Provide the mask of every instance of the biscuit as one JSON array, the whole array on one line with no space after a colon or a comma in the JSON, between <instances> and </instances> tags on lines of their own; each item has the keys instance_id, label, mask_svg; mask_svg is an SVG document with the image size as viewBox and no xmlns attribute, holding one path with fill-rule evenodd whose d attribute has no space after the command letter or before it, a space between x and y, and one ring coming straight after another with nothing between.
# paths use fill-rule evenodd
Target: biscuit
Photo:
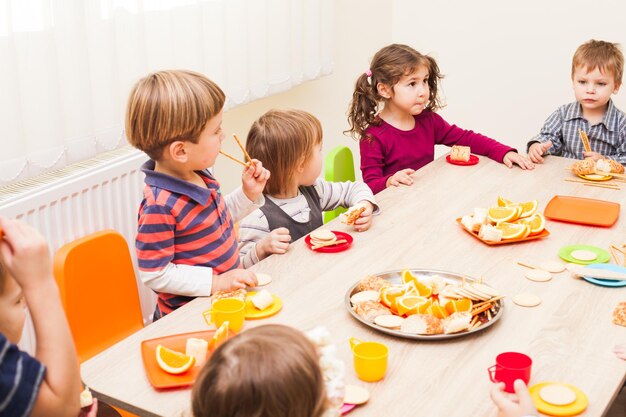
<instances>
[{"instance_id":1,"label":"biscuit","mask_svg":"<svg viewBox=\"0 0 626 417\"><path fill-rule=\"evenodd\" d=\"M524 275L528 279L532 281L540 282L544 282L548 281L552 279L552 274L549 272L545 270L541 269L532 269L530 270L526 270Z\"/></svg>"},{"instance_id":2,"label":"biscuit","mask_svg":"<svg viewBox=\"0 0 626 417\"><path fill-rule=\"evenodd\" d=\"M378 291L370 290L362 291L353 294L350 298L351 304L355 304L367 301L378 301L380 298L380 294Z\"/></svg>"},{"instance_id":3,"label":"biscuit","mask_svg":"<svg viewBox=\"0 0 626 417\"><path fill-rule=\"evenodd\" d=\"M336 238L336 236L332 231L328 230L315 230L308 235L311 237L311 240L321 241L322 242L331 241Z\"/></svg>"},{"instance_id":4,"label":"biscuit","mask_svg":"<svg viewBox=\"0 0 626 417\"><path fill-rule=\"evenodd\" d=\"M552 273L559 273L564 271L566 266L562 263L557 261L546 261L541 263L540 263L539 267L542 269Z\"/></svg>"},{"instance_id":5,"label":"biscuit","mask_svg":"<svg viewBox=\"0 0 626 417\"><path fill-rule=\"evenodd\" d=\"M551 384L547 385L540 389L539 394L542 400L549 404L557 406L564 406L573 403L577 397L575 392L567 386L559 384Z\"/></svg>"},{"instance_id":6,"label":"biscuit","mask_svg":"<svg viewBox=\"0 0 626 417\"><path fill-rule=\"evenodd\" d=\"M597 256L594 252L587 250L575 250L570 253L571 257L577 260L584 261L591 261L596 260Z\"/></svg>"},{"instance_id":7,"label":"biscuit","mask_svg":"<svg viewBox=\"0 0 626 417\"><path fill-rule=\"evenodd\" d=\"M538 305L541 303L541 299L537 296L533 294L529 293L520 293L513 297L512 300L515 304L525 307L533 307Z\"/></svg>"},{"instance_id":8,"label":"biscuit","mask_svg":"<svg viewBox=\"0 0 626 417\"><path fill-rule=\"evenodd\" d=\"M364 388L358 386L352 385L345 385L344 403L349 404L356 404L356 405L365 403L369 400L370 396L369 392Z\"/></svg>"},{"instance_id":9,"label":"biscuit","mask_svg":"<svg viewBox=\"0 0 626 417\"><path fill-rule=\"evenodd\" d=\"M399 329L404 320L402 317L394 315L381 315L374 318L374 323L382 327L393 329Z\"/></svg>"}]
</instances>

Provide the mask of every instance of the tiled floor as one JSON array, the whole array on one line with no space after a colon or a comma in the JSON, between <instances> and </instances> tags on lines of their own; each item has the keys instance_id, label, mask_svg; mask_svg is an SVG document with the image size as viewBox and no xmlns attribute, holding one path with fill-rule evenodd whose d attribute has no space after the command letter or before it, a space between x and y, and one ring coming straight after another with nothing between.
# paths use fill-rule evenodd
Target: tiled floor
<instances>
[{"instance_id":1,"label":"tiled floor","mask_svg":"<svg viewBox=\"0 0 626 417\"><path fill-rule=\"evenodd\" d=\"M616 399L612 406L609 410L605 417L626 417L626 388L623 388L621 392Z\"/></svg>"}]
</instances>

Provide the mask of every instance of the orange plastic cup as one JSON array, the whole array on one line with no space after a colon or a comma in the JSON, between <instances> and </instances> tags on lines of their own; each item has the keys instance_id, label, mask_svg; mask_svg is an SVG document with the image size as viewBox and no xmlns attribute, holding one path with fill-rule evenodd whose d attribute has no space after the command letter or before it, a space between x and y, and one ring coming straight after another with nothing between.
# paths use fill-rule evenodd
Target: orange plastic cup
<instances>
[{"instance_id":1,"label":"orange plastic cup","mask_svg":"<svg viewBox=\"0 0 626 417\"><path fill-rule=\"evenodd\" d=\"M229 321L229 329L237 333L243 326L245 318L245 302L239 299L233 298L224 298L216 301L212 304L211 309L203 311L204 321L210 326L214 324L216 327L220 327L225 321Z\"/></svg>"},{"instance_id":2,"label":"orange plastic cup","mask_svg":"<svg viewBox=\"0 0 626 417\"><path fill-rule=\"evenodd\" d=\"M382 343L374 342L364 342L355 338L350 338L350 343L354 358L354 368L357 375L361 380L368 382L375 382L383 379L387 371L388 359L388 347Z\"/></svg>"}]
</instances>

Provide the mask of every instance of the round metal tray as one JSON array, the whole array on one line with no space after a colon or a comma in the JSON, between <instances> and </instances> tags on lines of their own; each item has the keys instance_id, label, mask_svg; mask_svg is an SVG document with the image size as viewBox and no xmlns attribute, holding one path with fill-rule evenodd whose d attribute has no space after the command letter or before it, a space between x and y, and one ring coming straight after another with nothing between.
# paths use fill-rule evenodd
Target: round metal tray
<instances>
[{"instance_id":1,"label":"round metal tray","mask_svg":"<svg viewBox=\"0 0 626 417\"><path fill-rule=\"evenodd\" d=\"M412 334L383 327L366 321L353 311L350 299L356 291L359 281L348 289L345 298L345 305L347 309L354 318L365 325L380 332L399 337L411 339L424 340L444 340L467 336L485 330L499 320L503 313L503 305L502 300L496 301L496 312L492 319L479 327L473 330L450 334L426 335ZM424 276L432 276L436 275L440 276L447 282L453 284L461 283L464 277L466 282L476 282L479 280L456 273L444 271L427 269L409 269L413 275ZM394 285L402 284L401 277L402 269L373 274L388 281Z\"/></svg>"}]
</instances>

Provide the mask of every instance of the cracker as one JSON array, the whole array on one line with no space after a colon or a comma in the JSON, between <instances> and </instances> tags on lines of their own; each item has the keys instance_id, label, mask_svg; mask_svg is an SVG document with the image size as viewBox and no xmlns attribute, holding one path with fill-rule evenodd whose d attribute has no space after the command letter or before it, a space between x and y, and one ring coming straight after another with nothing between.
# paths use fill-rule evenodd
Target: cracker
<instances>
[{"instance_id":1,"label":"cracker","mask_svg":"<svg viewBox=\"0 0 626 417\"><path fill-rule=\"evenodd\" d=\"M559 273L565 271L565 266L563 263L556 261L545 261L538 266L542 269L552 273Z\"/></svg>"},{"instance_id":2,"label":"cracker","mask_svg":"<svg viewBox=\"0 0 626 417\"><path fill-rule=\"evenodd\" d=\"M351 404L355 404L357 405L366 403L369 400L370 396L369 392L364 388L358 386L352 385L346 385L345 388L344 403Z\"/></svg>"},{"instance_id":3,"label":"cracker","mask_svg":"<svg viewBox=\"0 0 626 417\"><path fill-rule=\"evenodd\" d=\"M350 297L351 304L355 304L367 301L378 301L380 298L380 293L377 291L371 290L367 290L365 291L357 292Z\"/></svg>"},{"instance_id":4,"label":"cracker","mask_svg":"<svg viewBox=\"0 0 626 417\"><path fill-rule=\"evenodd\" d=\"M382 327L393 329L399 328L404 320L402 317L394 315L381 315L374 318L374 323Z\"/></svg>"},{"instance_id":5,"label":"cracker","mask_svg":"<svg viewBox=\"0 0 626 417\"><path fill-rule=\"evenodd\" d=\"M551 384L547 385L540 389L539 394L542 400L549 404L557 406L563 406L568 405L574 402L577 398L576 394L573 390L566 386L561 384Z\"/></svg>"},{"instance_id":6,"label":"cracker","mask_svg":"<svg viewBox=\"0 0 626 417\"><path fill-rule=\"evenodd\" d=\"M273 281L270 275L263 273L256 273L257 282L257 286L264 286L269 284Z\"/></svg>"},{"instance_id":7,"label":"cracker","mask_svg":"<svg viewBox=\"0 0 626 417\"><path fill-rule=\"evenodd\" d=\"M310 233L311 240L315 240L324 242L329 241L336 239L336 236L332 231L328 230L316 230Z\"/></svg>"},{"instance_id":8,"label":"cracker","mask_svg":"<svg viewBox=\"0 0 626 417\"><path fill-rule=\"evenodd\" d=\"M548 281L552 279L552 274L549 272L545 270L541 269L533 269L531 270L526 270L524 275L528 279L532 281L540 282L544 282Z\"/></svg>"},{"instance_id":9,"label":"cracker","mask_svg":"<svg viewBox=\"0 0 626 417\"><path fill-rule=\"evenodd\" d=\"M529 293L520 293L513 297L512 300L515 304L525 307L533 307L538 305L541 303L541 299L537 295Z\"/></svg>"},{"instance_id":10,"label":"cracker","mask_svg":"<svg viewBox=\"0 0 626 417\"><path fill-rule=\"evenodd\" d=\"M575 250L570 253L571 257L577 260L584 261L591 261L596 260L597 256L594 252L586 250Z\"/></svg>"}]
</instances>

